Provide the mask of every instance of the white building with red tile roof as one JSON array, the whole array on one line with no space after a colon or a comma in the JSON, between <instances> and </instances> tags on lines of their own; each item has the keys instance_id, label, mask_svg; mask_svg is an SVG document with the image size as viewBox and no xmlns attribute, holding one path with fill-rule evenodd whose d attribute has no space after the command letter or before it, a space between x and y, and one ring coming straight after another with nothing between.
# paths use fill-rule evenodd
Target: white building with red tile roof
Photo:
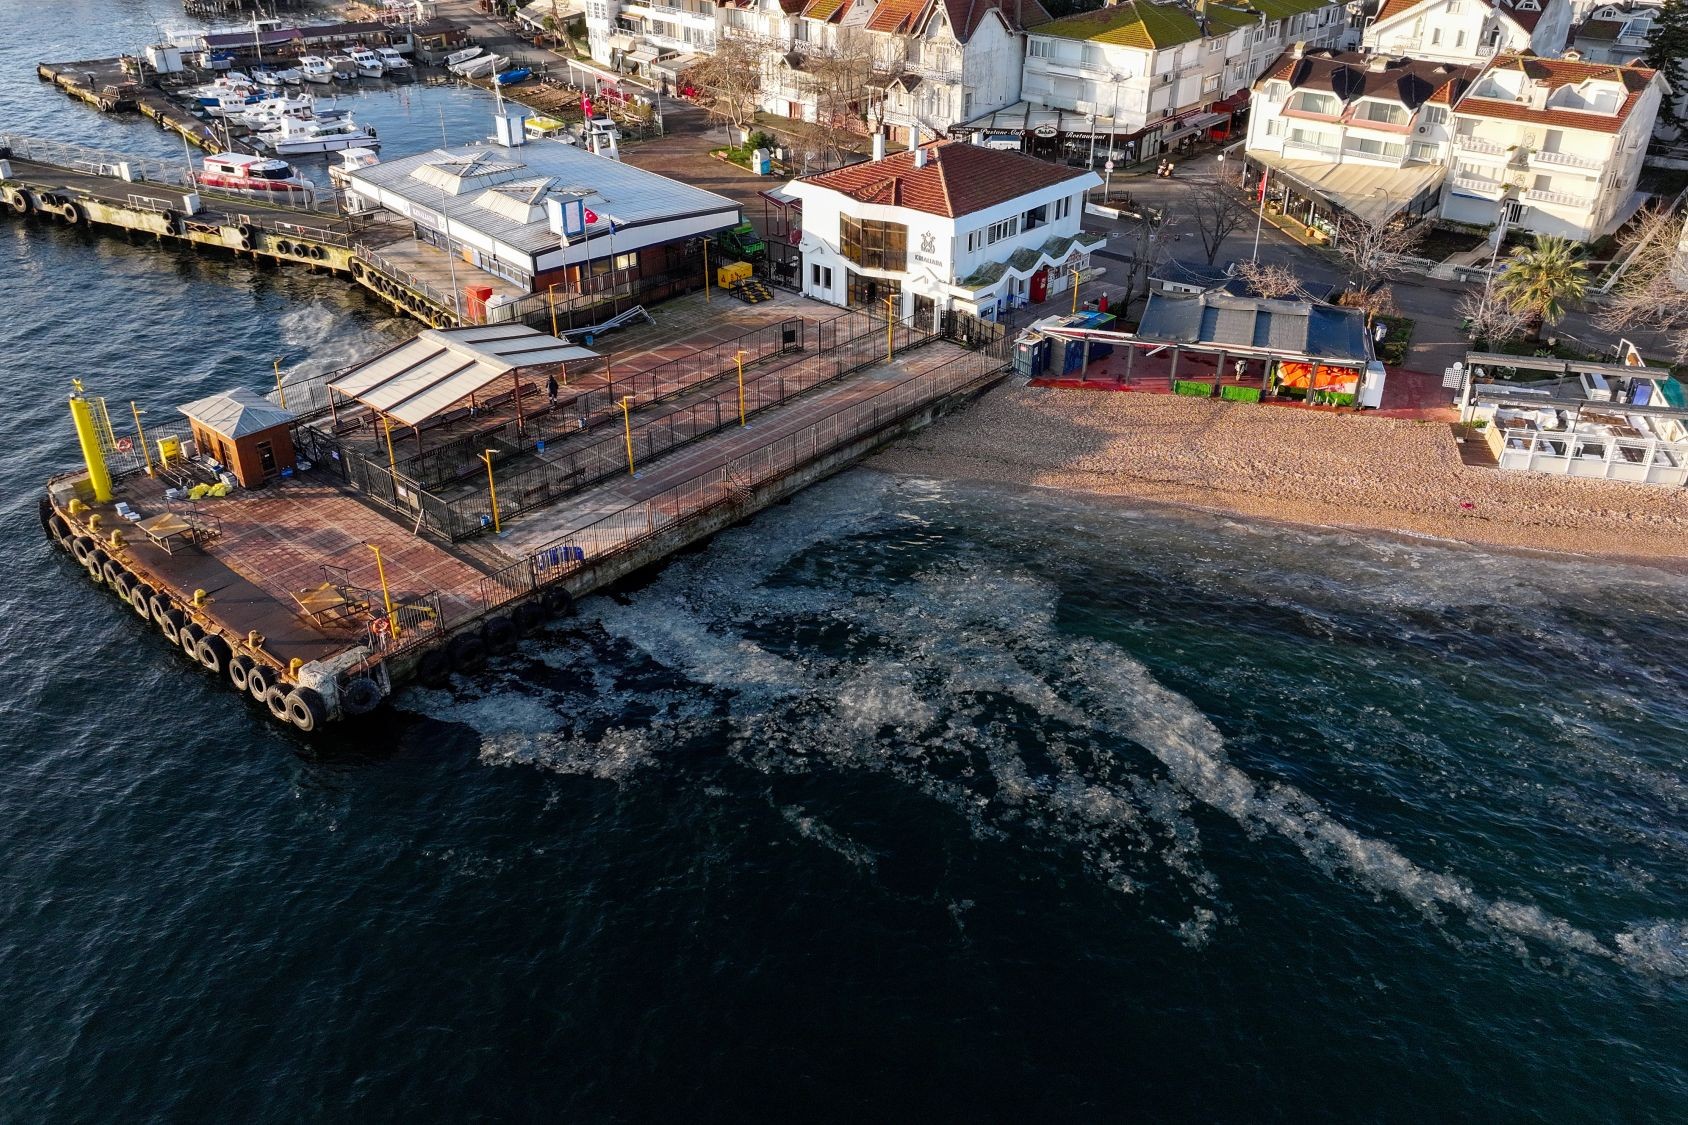
<instances>
[{"instance_id":1,"label":"white building with red tile roof","mask_svg":"<svg viewBox=\"0 0 1688 1125\"><path fill-rule=\"evenodd\" d=\"M1588 241L1609 233L1632 214L1639 198L1635 192L1666 82L1649 68L1506 54L1497 56L1455 105L1451 166L1442 201L1442 216L1451 221L1489 225L1505 220L1512 227Z\"/></svg>"},{"instance_id":2,"label":"white building with red tile roof","mask_svg":"<svg viewBox=\"0 0 1688 1125\"><path fill-rule=\"evenodd\" d=\"M928 318L953 309L991 317L1020 301L1040 301L1070 285L1073 268L1088 268L1090 254L1105 244L1105 236L1082 231L1085 194L1101 182L1093 172L1042 161L1025 154L942 140L905 152L794 180L783 191L802 201L802 282L805 295L838 305L882 308L890 296L899 318Z\"/></svg>"},{"instance_id":3,"label":"white building with red tile roof","mask_svg":"<svg viewBox=\"0 0 1688 1125\"><path fill-rule=\"evenodd\" d=\"M1567 41L1572 21L1572 0L1384 0L1379 11L1363 31L1362 44L1367 51L1456 63L1480 63L1500 52L1530 51L1543 56L1557 56Z\"/></svg>"}]
</instances>

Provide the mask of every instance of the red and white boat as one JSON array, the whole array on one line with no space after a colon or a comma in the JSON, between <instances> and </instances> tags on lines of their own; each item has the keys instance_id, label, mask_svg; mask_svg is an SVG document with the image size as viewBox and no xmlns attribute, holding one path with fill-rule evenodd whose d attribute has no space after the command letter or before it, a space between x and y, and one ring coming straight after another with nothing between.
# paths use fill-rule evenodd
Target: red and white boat
<instances>
[{"instance_id":1,"label":"red and white boat","mask_svg":"<svg viewBox=\"0 0 1688 1125\"><path fill-rule=\"evenodd\" d=\"M274 158L237 153L222 153L206 157L196 177L199 187L266 198L298 200L302 195L307 201L314 195L314 184L302 176L286 161Z\"/></svg>"}]
</instances>

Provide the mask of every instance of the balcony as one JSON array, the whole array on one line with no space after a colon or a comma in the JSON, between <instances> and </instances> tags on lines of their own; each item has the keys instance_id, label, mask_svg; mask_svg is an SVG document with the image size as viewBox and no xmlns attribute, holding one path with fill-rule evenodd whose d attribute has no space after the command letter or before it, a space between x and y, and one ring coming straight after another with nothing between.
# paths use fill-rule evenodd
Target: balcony
<instances>
[{"instance_id":1,"label":"balcony","mask_svg":"<svg viewBox=\"0 0 1688 1125\"><path fill-rule=\"evenodd\" d=\"M1562 192L1532 189L1524 192L1524 197L1529 201L1559 206L1577 208L1588 208L1595 202L1590 198Z\"/></svg>"},{"instance_id":2,"label":"balcony","mask_svg":"<svg viewBox=\"0 0 1688 1125\"><path fill-rule=\"evenodd\" d=\"M1571 153L1537 151L1530 154L1529 162L1580 169L1585 169L1598 172L1606 167L1606 160L1587 157Z\"/></svg>"},{"instance_id":3,"label":"balcony","mask_svg":"<svg viewBox=\"0 0 1688 1125\"><path fill-rule=\"evenodd\" d=\"M1498 200L1504 192L1507 185L1500 181L1468 176L1457 176L1451 181L1454 187L1487 199Z\"/></svg>"},{"instance_id":4,"label":"balcony","mask_svg":"<svg viewBox=\"0 0 1688 1125\"><path fill-rule=\"evenodd\" d=\"M1503 156L1508 151L1506 147L1494 142L1467 135L1459 135L1454 138L1454 143L1460 151L1482 155Z\"/></svg>"},{"instance_id":5,"label":"balcony","mask_svg":"<svg viewBox=\"0 0 1688 1125\"><path fill-rule=\"evenodd\" d=\"M1294 140L1285 140L1282 149L1284 156L1317 160L1339 161L1341 156L1341 148L1313 144Z\"/></svg>"}]
</instances>

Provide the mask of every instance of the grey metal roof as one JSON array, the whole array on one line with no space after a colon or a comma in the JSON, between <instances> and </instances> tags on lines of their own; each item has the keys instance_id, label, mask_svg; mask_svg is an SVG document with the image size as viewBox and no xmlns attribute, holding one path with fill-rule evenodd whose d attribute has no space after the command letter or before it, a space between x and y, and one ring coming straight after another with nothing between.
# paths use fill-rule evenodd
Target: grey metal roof
<instances>
[{"instance_id":1,"label":"grey metal roof","mask_svg":"<svg viewBox=\"0 0 1688 1125\"><path fill-rule=\"evenodd\" d=\"M736 222L740 206L730 198L556 141L539 141L509 149L494 145L454 147L403 157L348 171L346 179L384 189L428 210L448 215L453 225L483 233L507 245L531 253L555 248L560 240L544 220L542 208L535 208L536 221L523 221L502 215L478 203L479 191L514 181L536 183L550 179L549 194L568 199L580 198L599 221L587 227L586 240L609 236L611 220L618 234L631 228L717 212L731 213L722 222ZM451 175L475 159L486 180ZM444 179L462 181L455 192L438 185ZM436 183L419 182L417 174Z\"/></svg>"},{"instance_id":2,"label":"grey metal roof","mask_svg":"<svg viewBox=\"0 0 1688 1125\"><path fill-rule=\"evenodd\" d=\"M332 391L358 401L405 425L417 426L518 368L556 364L595 357L599 354L519 324L506 324L423 331L412 339L346 371L329 386Z\"/></svg>"},{"instance_id":3,"label":"grey metal roof","mask_svg":"<svg viewBox=\"0 0 1688 1125\"><path fill-rule=\"evenodd\" d=\"M234 439L293 422L296 418L293 413L273 404L256 392L236 388L205 397L178 407L180 412L210 430L226 438Z\"/></svg>"},{"instance_id":4,"label":"grey metal roof","mask_svg":"<svg viewBox=\"0 0 1688 1125\"><path fill-rule=\"evenodd\" d=\"M1347 363L1364 363L1371 358L1363 311L1302 300L1281 300L1238 296L1217 290L1194 294L1152 292L1139 325L1138 338L1190 344L1267 351L1293 357Z\"/></svg>"}]
</instances>

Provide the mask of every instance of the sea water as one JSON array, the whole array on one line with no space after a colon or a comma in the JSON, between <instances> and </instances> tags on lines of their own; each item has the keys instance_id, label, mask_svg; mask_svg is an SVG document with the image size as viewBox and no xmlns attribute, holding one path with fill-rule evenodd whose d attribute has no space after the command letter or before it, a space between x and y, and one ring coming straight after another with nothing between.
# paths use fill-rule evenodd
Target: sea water
<instances>
[{"instance_id":1,"label":"sea water","mask_svg":"<svg viewBox=\"0 0 1688 1125\"><path fill-rule=\"evenodd\" d=\"M42 480L75 458L63 399L74 376L169 429L172 405L234 384L262 390L272 362L337 367L413 330L335 282L226 258L0 220L0 527L11 547L0 608L5 768L0 774L0 1119L21 1121L394 1119L607 1120L1681 1120L1688 1112L1688 677L1682 662L1688 582L1660 571L1143 509L1094 498L850 471L598 598L521 653L443 691L407 690L373 727L305 743L202 674L45 544L34 515ZM173 3L0 4L0 90L9 128L165 156L171 147L152 126L98 115L33 82L34 61L108 54L143 43ZM479 94L415 87L362 96L393 153L478 135Z\"/></svg>"}]
</instances>

